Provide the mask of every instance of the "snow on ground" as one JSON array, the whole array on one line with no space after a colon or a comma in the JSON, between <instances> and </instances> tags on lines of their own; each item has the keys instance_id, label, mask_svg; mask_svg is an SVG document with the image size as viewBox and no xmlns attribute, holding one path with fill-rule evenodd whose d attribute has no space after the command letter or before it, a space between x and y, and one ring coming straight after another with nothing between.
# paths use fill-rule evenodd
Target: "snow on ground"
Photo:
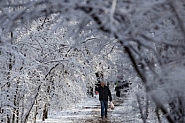
<instances>
[{"instance_id":1,"label":"snow on ground","mask_svg":"<svg viewBox=\"0 0 185 123\"><path fill-rule=\"evenodd\" d=\"M37 120L37 123L101 123L102 121L100 117L100 103L98 99L98 97L88 97L86 98L74 106L70 107L68 110L64 110L58 113L50 113L48 119L46 119L46 121ZM143 123L141 117L140 119L140 115L136 99L135 94L134 92L124 93L122 93L121 97L117 97L114 90L111 90L113 98L113 102L115 106L115 107L112 111L109 107L108 112L108 119L105 121L108 123ZM157 121L155 117L154 117L151 112L149 120L148 119L147 123L156 123Z\"/></svg>"},{"instance_id":2,"label":"snow on ground","mask_svg":"<svg viewBox=\"0 0 185 123\"><path fill-rule=\"evenodd\" d=\"M48 119L46 119L46 121L37 120L37 123L95 123L102 122L100 116L100 103L98 99L98 97L87 97L87 98L78 103L77 105L72 107L67 110L62 111L56 114L50 114ZM142 123L142 120L139 118L137 110L136 109L134 114L133 112L134 110L133 106L128 104L129 100L128 95L122 95L122 97L120 98L115 96L115 93L112 93L113 97L113 103L115 104L115 108L114 110L108 109L108 120L105 122L114 123Z\"/></svg>"}]
</instances>

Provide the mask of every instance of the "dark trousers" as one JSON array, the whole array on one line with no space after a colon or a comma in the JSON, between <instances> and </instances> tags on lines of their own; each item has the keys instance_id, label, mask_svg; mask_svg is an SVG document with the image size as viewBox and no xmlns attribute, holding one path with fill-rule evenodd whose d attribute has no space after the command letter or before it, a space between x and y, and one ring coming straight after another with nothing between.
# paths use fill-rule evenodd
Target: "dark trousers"
<instances>
[{"instance_id":1,"label":"dark trousers","mask_svg":"<svg viewBox=\"0 0 185 123\"><path fill-rule=\"evenodd\" d=\"M116 93L116 96L120 97L120 87L116 87L115 89Z\"/></svg>"},{"instance_id":2,"label":"dark trousers","mask_svg":"<svg viewBox=\"0 0 185 123\"><path fill-rule=\"evenodd\" d=\"M108 102L109 101L102 100L100 101L101 107L101 117L107 116Z\"/></svg>"},{"instance_id":3,"label":"dark trousers","mask_svg":"<svg viewBox=\"0 0 185 123\"><path fill-rule=\"evenodd\" d=\"M116 92L116 96L120 97L120 90L117 90Z\"/></svg>"}]
</instances>

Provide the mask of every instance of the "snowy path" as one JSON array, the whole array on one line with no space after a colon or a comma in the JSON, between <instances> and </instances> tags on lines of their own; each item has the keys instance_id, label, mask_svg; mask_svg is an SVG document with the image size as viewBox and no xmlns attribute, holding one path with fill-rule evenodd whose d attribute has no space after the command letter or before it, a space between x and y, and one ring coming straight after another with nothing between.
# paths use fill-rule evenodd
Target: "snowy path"
<instances>
[{"instance_id":1,"label":"snowy path","mask_svg":"<svg viewBox=\"0 0 185 123\"><path fill-rule=\"evenodd\" d=\"M49 115L49 118L44 121L37 121L37 123L103 123L106 121L102 121L100 117L100 103L98 99L96 98L91 98L89 97L87 98L76 105L75 107L70 109L70 110L61 111L60 113L53 115ZM106 123L140 123L141 121L136 114L138 113L134 113L136 115L129 114L127 113L131 112L133 113L133 109L131 105L129 105L126 103L124 103L128 101L128 98L124 97L126 98L120 98L114 96L113 99L114 105L115 103L115 108L114 110L108 109L108 121L107 119ZM123 103L123 99L124 99L124 101Z\"/></svg>"}]
</instances>

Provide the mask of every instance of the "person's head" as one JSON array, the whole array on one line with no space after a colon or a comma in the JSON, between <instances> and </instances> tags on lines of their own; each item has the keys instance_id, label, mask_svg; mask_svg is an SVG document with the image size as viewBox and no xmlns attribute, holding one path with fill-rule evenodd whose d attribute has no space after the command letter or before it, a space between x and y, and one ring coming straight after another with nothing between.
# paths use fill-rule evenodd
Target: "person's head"
<instances>
[{"instance_id":1,"label":"person's head","mask_svg":"<svg viewBox=\"0 0 185 123\"><path fill-rule=\"evenodd\" d=\"M100 81L101 88L102 87L106 86L104 85L106 84L102 81Z\"/></svg>"}]
</instances>

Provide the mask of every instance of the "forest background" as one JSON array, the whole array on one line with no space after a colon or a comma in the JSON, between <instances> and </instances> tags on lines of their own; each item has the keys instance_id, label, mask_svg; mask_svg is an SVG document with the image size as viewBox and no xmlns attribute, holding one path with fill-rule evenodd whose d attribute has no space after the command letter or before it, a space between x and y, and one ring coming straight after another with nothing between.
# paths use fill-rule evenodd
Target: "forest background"
<instances>
[{"instance_id":1,"label":"forest background","mask_svg":"<svg viewBox=\"0 0 185 123\"><path fill-rule=\"evenodd\" d=\"M164 116L169 123L181 123L185 122L184 116L185 102L184 94L185 56L184 45L185 47L185 23L184 18L185 14L185 1L181 0L105 0L0 0L0 76L0 118L1 122L12 123L26 123L30 117L36 120L38 115L42 115L43 121L47 116L48 110L65 110L66 107L77 102L86 96L86 87L93 86L96 81L95 72L103 71L105 81L114 81L117 76L123 76L128 80L139 83L144 91L136 93L138 100L138 105L144 102L139 108L143 121L146 122L149 107L156 107L156 115L161 123L160 115Z\"/></svg>"}]
</instances>

